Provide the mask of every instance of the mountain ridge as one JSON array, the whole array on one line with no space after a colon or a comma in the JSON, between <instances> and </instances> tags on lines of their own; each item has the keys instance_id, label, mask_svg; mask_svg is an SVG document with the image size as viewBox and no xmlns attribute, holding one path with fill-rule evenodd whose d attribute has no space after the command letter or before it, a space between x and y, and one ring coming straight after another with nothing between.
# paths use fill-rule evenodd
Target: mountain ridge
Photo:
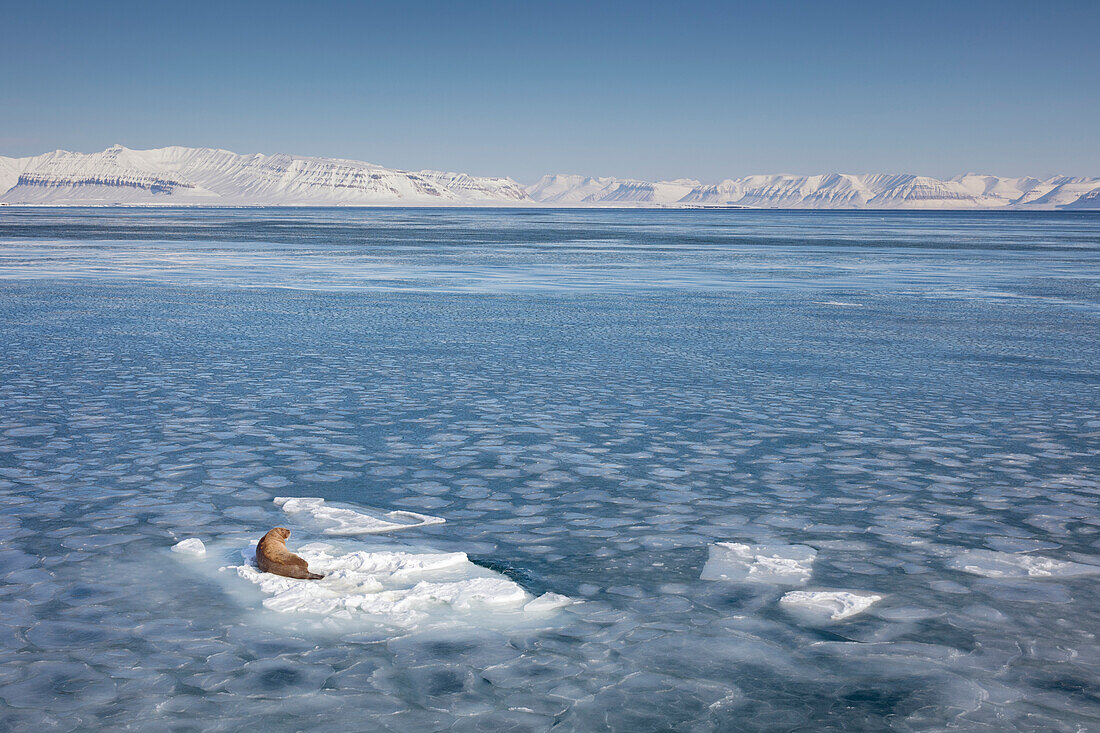
<instances>
[{"instance_id":1,"label":"mountain ridge","mask_svg":"<svg viewBox=\"0 0 1100 733\"><path fill-rule=\"evenodd\" d=\"M692 179L659 181L549 173L528 187L508 177L486 177L457 172L393 169L362 161L281 154L238 154L223 149L174 146L136 151L117 144L95 154L60 150L23 158L0 158L0 204L55 205L362 205L624 207L721 207L823 209L1100 209L1100 178L1061 176L1048 177L1003 177L969 172L946 180L909 174L751 175L708 184Z\"/></svg>"}]
</instances>

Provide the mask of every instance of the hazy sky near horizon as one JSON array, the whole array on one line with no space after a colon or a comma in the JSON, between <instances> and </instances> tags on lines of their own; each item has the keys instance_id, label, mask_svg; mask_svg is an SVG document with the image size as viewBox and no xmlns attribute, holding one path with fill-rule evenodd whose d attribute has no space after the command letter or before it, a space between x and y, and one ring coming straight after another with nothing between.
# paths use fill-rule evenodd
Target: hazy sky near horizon
<instances>
[{"instance_id":1,"label":"hazy sky near horizon","mask_svg":"<svg viewBox=\"0 0 1100 733\"><path fill-rule=\"evenodd\" d=\"M945 177L972 170L1005 175L1100 174L1100 1L965 2L605 2L203 2L0 2L0 155L25 156L60 148L90 152L118 143L134 148L181 145L352 158L394 167L446 169L532 181L547 171L658 179L689 177L710 181L753 173L908 172Z\"/></svg>"}]
</instances>

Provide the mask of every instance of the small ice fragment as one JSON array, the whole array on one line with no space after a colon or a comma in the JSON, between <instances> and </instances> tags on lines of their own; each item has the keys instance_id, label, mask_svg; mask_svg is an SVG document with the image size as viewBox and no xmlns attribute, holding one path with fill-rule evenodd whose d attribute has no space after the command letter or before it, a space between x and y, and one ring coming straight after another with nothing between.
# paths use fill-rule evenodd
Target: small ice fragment
<instances>
[{"instance_id":1,"label":"small ice fragment","mask_svg":"<svg viewBox=\"0 0 1100 733\"><path fill-rule=\"evenodd\" d=\"M976 575L992 578L1023 578L1067 577L1100 574L1100 566L1057 560L1040 556L983 550L969 550L963 552L948 562L948 567Z\"/></svg>"},{"instance_id":2,"label":"small ice fragment","mask_svg":"<svg viewBox=\"0 0 1100 733\"><path fill-rule=\"evenodd\" d=\"M312 497L276 497L273 502L289 514L305 513L311 515L313 519L327 526L323 530L326 535L347 535L374 534L444 523L445 519L409 511L399 510L385 512L375 516L352 509L326 505L324 498Z\"/></svg>"},{"instance_id":3,"label":"small ice fragment","mask_svg":"<svg viewBox=\"0 0 1100 733\"><path fill-rule=\"evenodd\" d=\"M206 553L206 549L202 541L197 538L188 538L172 546L171 550L177 553L195 556L201 556Z\"/></svg>"},{"instance_id":4,"label":"small ice fragment","mask_svg":"<svg viewBox=\"0 0 1100 733\"><path fill-rule=\"evenodd\" d=\"M882 595L858 591L791 591L782 596L779 603L809 612L815 615L823 615L834 621L848 618L862 612L881 599Z\"/></svg>"},{"instance_id":5,"label":"small ice fragment","mask_svg":"<svg viewBox=\"0 0 1100 733\"><path fill-rule=\"evenodd\" d=\"M557 609L570 605L573 601L569 597L559 594L551 592L547 592L524 605L524 611L530 613L540 613Z\"/></svg>"},{"instance_id":6,"label":"small ice fragment","mask_svg":"<svg viewBox=\"0 0 1100 733\"><path fill-rule=\"evenodd\" d=\"M709 546L709 556L700 576L702 580L726 580L784 585L798 585L806 582L811 576L813 563L817 553L813 548L802 545L752 545L730 542L720 542Z\"/></svg>"},{"instance_id":7,"label":"small ice fragment","mask_svg":"<svg viewBox=\"0 0 1100 733\"><path fill-rule=\"evenodd\" d=\"M286 513L295 513L303 511L311 511L322 506L325 499L313 497L275 497L273 501L277 506L281 506Z\"/></svg>"}]
</instances>

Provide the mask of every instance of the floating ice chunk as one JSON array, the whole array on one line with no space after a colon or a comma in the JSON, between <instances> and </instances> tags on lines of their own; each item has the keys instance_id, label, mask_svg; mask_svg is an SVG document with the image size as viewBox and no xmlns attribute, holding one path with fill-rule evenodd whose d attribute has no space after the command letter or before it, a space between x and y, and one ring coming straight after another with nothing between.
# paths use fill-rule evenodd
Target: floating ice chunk
<instances>
[{"instance_id":1,"label":"floating ice chunk","mask_svg":"<svg viewBox=\"0 0 1100 733\"><path fill-rule=\"evenodd\" d=\"M342 618L363 617L402 627L411 627L433 622L447 622L476 613L544 613L568 604L570 599L550 593L535 599L514 581L469 561L466 553L413 553L393 551L359 551L335 555L332 545L313 543L300 547L298 552L309 564L311 570L325 574L324 579L313 581L300 580L259 572L251 563L224 568L257 585L268 597L263 602L264 607L278 612L319 614Z\"/></svg>"},{"instance_id":2,"label":"floating ice chunk","mask_svg":"<svg viewBox=\"0 0 1100 733\"><path fill-rule=\"evenodd\" d=\"M812 574L812 566L817 553L813 548L802 545L753 545L730 542L719 542L709 546L709 556L700 576L702 580L726 580L784 585L798 585L806 582Z\"/></svg>"},{"instance_id":3,"label":"floating ice chunk","mask_svg":"<svg viewBox=\"0 0 1100 733\"><path fill-rule=\"evenodd\" d=\"M206 549L202 541L197 538L188 538L172 546L171 551L186 555L199 556L205 555Z\"/></svg>"},{"instance_id":4,"label":"floating ice chunk","mask_svg":"<svg viewBox=\"0 0 1100 733\"><path fill-rule=\"evenodd\" d=\"M817 615L824 616L833 621L842 620L863 612L873 604L882 599L882 595L858 591L792 591L785 594L780 600L781 604Z\"/></svg>"},{"instance_id":5,"label":"floating ice chunk","mask_svg":"<svg viewBox=\"0 0 1100 733\"><path fill-rule=\"evenodd\" d=\"M292 498L288 497L276 497L273 502L282 508L285 513L292 514L306 513L326 526L323 530L325 534L336 535L353 535L382 533L391 531L444 523L445 519L409 511L399 510L382 513L376 516L351 509L326 505L324 499L315 497Z\"/></svg>"},{"instance_id":6,"label":"floating ice chunk","mask_svg":"<svg viewBox=\"0 0 1100 733\"><path fill-rule=\"evenodd\" d=\"M949 567L976 575L992 578L1011 578L1030 577L1034 578L1053 577L1067 577L1100 574L1100 566L1059 560L1038 556L986 550L967 550L953 558L947 563Z\"/></svg>"},{"instance_id":7,"label":"floating ice chunk","mask_svg":"<svg viewBox=\"0 0 1100 733\"><path fill-rule=\"evenodd\" d=\"M566 596L551 592L547 592L524 605L524 611L530 613L540 613L555 610L572 604L573 600Z\"/></svg>"}]
</instances>

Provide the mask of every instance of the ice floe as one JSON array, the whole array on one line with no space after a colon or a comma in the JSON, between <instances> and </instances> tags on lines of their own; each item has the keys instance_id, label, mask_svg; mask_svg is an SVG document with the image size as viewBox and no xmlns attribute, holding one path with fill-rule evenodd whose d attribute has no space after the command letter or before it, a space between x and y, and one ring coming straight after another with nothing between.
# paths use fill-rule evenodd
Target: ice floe
<instances>
[{"instance_id":1,"label":"ice floe","mask_svg":"<svg viewBox=\"0 0 1100 733\"><path fill-rule=\"evenodd\" d=\"M1053 559L1034 555L976 549L965 551L948 561L948 567L976 575L992 578L1023 578L1068 577L1100 574L1100 565L1094 565Z\"/></svg>"},{"instance_id":2,"label":"ice floe","mask_svg":"<svg viewBox=\"0 0 1100 733\"><path fill-rule=\"evenodd\" d=\"M353 535L374 534L444 523L444 519L409 511L399 510L385 512L374 515L353 509L326 504L325 499L314 497L293 498L289 497L275 497L274 503L282 507L283 511L292 515L305 513L324 526L323 533L331 535Z\"/></svg>"},{"instance_id":3,"label":"ice floe","mask_svg":"<svg viewBox=\"0 0 1100 733\"><path fill-rule=\"evenodd\" d=\"M786 585L800 585L809 580L817 553L813 548L802 545L754 545L731 542L719 542L709 546L709 556L700 576L702 580L725 580Z\"/></svg>"},{"instance_id":4,"label":"ice floe","mask_svg":"<svg viewBox=\"0 0 1100 733\"><path fill-rule=\"evenodd\" d=\"M815 616L820 615L834 621L845 619L863 612L884 597L877 594L860 591L847 591L834 590L830 591L789 591L780 598L780 604Z\"/></svg>"},{"instance_id":5,"label":"ice floe","mask_svg":"<svg viewBox=\"0 0 1100 733\"><path fill-rule=\"evenodd\" d=\"M358 550L342 554L328 543L311 543L299 547L296 553L308 561L311 570L325 574L324 579L313 581L299 580L261 572L250 561L251 549L243 553L244 563L223 568L256 585L268 597L262 602L266 608L278 612L315 614L341 618L359 617L407 628L434 623L444 623L481 614L520 613L543 614L570 604L571 599L552 592L536 598L507 577L471 562L465 552L427 553L381 550Z\"/></svg>"},{"instance_id":6,"label":"ice floe","mask_svg":"<svg viewBox=\"0 0 1100 733\"><path fill-rule=\"evenodd\" d=\"M172 546L171 551L186 555L199 556L205 555L206 551L204 543L199 538L190 538L179 542Z\"/></svg>"}]
</instances>

